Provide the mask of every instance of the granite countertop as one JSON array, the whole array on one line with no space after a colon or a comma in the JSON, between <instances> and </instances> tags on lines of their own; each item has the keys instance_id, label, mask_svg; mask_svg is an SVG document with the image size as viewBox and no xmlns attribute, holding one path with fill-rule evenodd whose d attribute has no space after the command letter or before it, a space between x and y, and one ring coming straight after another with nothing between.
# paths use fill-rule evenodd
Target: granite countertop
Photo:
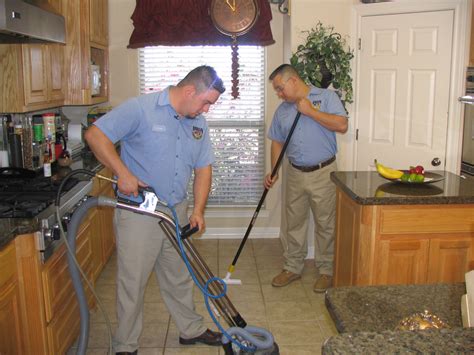
<instances>
[{"instance_id":1,"label":"granite countertop","mask_svg":"<svg viewBox=\"0 0 474 355\"><path fill-rule=\"evenodd\" d=\"M462 353L474 351L474 328L462 328L460 306L461 296L466 293L465 283L455 284L372 286L358 287L342 287L328 289L325 296L327 308L336 325L337 330L342 334L330 338L322 345L322 354L353 353L379 353L382 349L384 353L414 352L419 353ZM424 310L428 310L449 325L450 329L434 329L415 331L396 331L395 328L402 319Z\"/></svg>"},{"instance_id":2,"label":"granite countertop","mask_svg":"<svg viewBox=\"0 0 474 355\"><path fill-rule=\"evenodd\" d=\"M340 171L331 173L331 180L344 192L357 203L363 205L402 205L425 204L474 204L474 176L467 175L463 178L458 175L444 171L437 171L436 173L442 175L443 180L427 184L405 184L397 182L391 182L381 177L377 172L361 171L347 172Z\"/></svg>"},{"instance_id":3,"label":"granite countertop","mask_svg":"<svg viewBox=\"0 0 474 355\"><path fill-rule=\"evenodd\" d=\"M457 328L453 329L430 330L416 331L408 331L398 332L394 331L372 332L349 333L329 338L322 346L321 354L395 354L409 353L424 354L472 354L474 351L474 329L470 328Z\"/></svg>"},{"instance_id":4,"label":"granite countertop","mask_svg":"<svg viewBox=\"0 0 474 355\"><path fill-rule=\"evenodd\" d=\"M0 249L5 246L18 235L32 233L40 230L41 222L36 218L0 218ZM90 170L96 172L103 168L103 166L90 151L84 150L79 156L74 158L70 167L60 167L54 162L52 166L52 179L60 179L65 176L73 170L82 169ZM38 173L43 174L40 170ZM88 178L85 175L84 178Z\"/></svg>"}]
</instances>

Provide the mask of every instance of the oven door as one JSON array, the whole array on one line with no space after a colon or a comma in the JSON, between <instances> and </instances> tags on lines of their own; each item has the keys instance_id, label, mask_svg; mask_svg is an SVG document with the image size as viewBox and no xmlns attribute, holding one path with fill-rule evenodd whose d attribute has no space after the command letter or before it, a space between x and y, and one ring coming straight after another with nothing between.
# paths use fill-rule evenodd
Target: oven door
<instances>
[{"instance_id":1,"label":"oven door","mask_svg":"<svg viewBox=\"0 0 474 355\"><path fill-rule=\"evenodd\" d=\"M464 122L463 135L462 158L462 166L461 170L467 173L474 174L474 97L471 96L472 101L469 100L461 101L465 103L465 111Z\"/></svg>"}]
</instances>

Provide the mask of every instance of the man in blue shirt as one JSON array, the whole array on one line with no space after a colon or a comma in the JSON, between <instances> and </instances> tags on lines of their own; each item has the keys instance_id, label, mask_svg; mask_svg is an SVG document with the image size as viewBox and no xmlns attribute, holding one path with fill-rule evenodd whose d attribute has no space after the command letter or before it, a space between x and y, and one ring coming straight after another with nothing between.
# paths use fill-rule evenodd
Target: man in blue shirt
<instances>
[{"instance_id":1,"label":"man in blue shirt","mask_svg":"<svg viewBox=\"0 0 474 355\"><path fill-rule=\"evenodd\" d=\"M337 147L335 132L343 133L347 132L348 124L345 109L335 92L308 85L302 80L295 69L286 63L276 68L269 78L278 97L284 101L276 110L268 135L271 140L271 166L275 165L298 110L301 115L286 150L289 163L285 184L286 198L284 209L286 217L286 230L281 232L285 261L282 272L272 280L272 286L281 287L300 278L304 265L304 260L307 255L307 239L308 211L311 209L315 223L315 262L319 275L313 287L314 292L323 292L332 285L334 246L335 208L335 186L330 180L330 173L337 169L335 158ZM267 174L264 181L265 188L271 188L279 176L271 178L271 174Z\"/></svg>"},{"instance_id":2,"label":"man in blue shirt","mask_svg":"<svg viewBox=\"0 0 474 355\"><path fill-rule=\"evenodd\" d=\"M85 137L90 147L100 162L112 170L116 177L119 194L132 197L138 197L138 187L152 186L158 196L176 209L181 226L187 224L187 186L193 171L195 175L193 189L194 207L189 219L191 227L205 228L204 211L211 185L213 154L207 124L201 113L207 112L225 90L222 81L212 67L201 66L194 69L175 86L170 86L163 91L130 99L99 119L87 131ZM181 258L164 234L156 219L128 211L116 209L114 218L117 249L117 302L118 327L114 336L114 349L119 354L136 353L143 324L143 307L145 288L150 274L154 269L160 288L161 295L180 333L180 344L194 344L199 342L211 345L220 345L221 334L207 329L203 324L203 317L196 313L192 294L193 282ZM114 144L120 141L121 150L120 157L116 152Z\"/></svg>"}]
</instances>

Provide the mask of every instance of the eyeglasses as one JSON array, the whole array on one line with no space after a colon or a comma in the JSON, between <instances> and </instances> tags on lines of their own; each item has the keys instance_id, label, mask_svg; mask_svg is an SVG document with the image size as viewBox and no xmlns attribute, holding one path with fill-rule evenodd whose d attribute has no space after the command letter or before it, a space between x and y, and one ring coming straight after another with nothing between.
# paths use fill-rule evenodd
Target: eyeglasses
<instances>
[{"instance_id":1,"label":"eyeglasses","mask_svg":"<svg viewBox=\"0 0 474 355\"><path fill-rule=\"evenodd\" d=\"M289 79L287 79L284 83L278 86L274 87L274 90L277 92L275 93L280 93L284 91L285 85L288 83Z\"/></svg>"}]
</instances>

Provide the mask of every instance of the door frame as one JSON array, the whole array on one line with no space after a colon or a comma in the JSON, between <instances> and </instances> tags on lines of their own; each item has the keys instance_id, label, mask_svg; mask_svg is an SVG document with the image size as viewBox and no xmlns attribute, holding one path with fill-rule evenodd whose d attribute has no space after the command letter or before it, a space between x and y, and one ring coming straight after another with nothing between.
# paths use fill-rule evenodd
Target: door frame
<instances>
[{"instance_id":1,"label":"door frame","mask_svg":"<svg viewBox=\"0 0 474 355\"><path fill-rule=\"evenodd\" d=\"M448 107L448 120L445 165L445 170L459 175L461 165L463 117L464 107L457 99L465 92L465 85L466 69L469 63L469 54L472 2L468 0L397 0L390 2L353 5L351 16L351 46L354 50L354 59L352 67L354 92L359 92L360 57L358 47L358 43L361 33L361 22L363 17L370 16L448 10L454 10L453 39L453 49ZM355 138L359 118L357 116L359 100L356 94L351 112L354 122L353 133ZM357 140L353 139L353 145L352 168L355 169L357 158Z\"/></svg>"}]
</instances>

